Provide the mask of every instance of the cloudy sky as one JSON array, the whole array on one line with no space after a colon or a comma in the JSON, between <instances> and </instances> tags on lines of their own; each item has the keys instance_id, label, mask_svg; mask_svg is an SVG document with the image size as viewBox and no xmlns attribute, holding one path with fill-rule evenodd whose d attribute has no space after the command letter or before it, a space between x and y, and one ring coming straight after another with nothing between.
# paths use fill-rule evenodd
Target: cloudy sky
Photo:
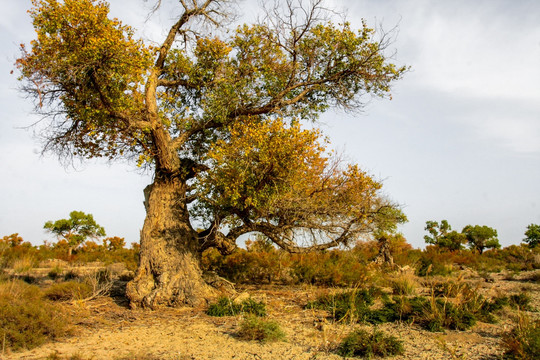
<instances>
[{"instance_id":1,"label":"cloudy sky","mask_svg":"<svg viewBox=\"0 0 540 360\"><path fill-rule=\"evenodd\" d=\"M346 10L349 22L358 26L363 17L372 26L381 26L388 30L399 24L399 33L393 45L396 63L410 65L413 69L393 88L393 100L373 100L361 114L326 113L323 128L330 137L333 146L383 181L386 194L402 205L410 221L400 229L414 247L423 247L425 221L447 219L456 231L469 224L487 225L497 229L503 246L520 243L527 224L540 222L540 2L533 0L430 1L426 0L336 0L328 2L333 8ZM66 218L71 210L90 212L107 231L108 235L125 237L128 243L137 241L144 218L142 189L152 180L150 176L142 174L129 164L92 162L72 168L62 167L53 155L41 157L39 145L25 127L38 120L32 113L32 104L17 92L16 74L10 74L20 43L28 43L34 36L27 12L31 0L3 1L0 19L1 56L0 61L0 99L2 112L0 124L0 237L17 232L26 240L38 245L52 237L42 231L45 221ZM144 22L151 2L141 0L110 0L112 14L140 30L141 37L152 38L161 35L159 25L171 20L164 13ZM241 7L248 18L256 12L257 1L245 0Z\"/></svg>"}]
</instances>

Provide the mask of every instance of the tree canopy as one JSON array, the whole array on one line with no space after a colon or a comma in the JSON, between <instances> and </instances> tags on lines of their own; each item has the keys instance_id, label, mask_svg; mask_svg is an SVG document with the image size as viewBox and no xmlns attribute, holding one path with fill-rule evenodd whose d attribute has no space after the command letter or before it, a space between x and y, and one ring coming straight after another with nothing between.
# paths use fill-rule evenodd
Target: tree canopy
<instances>
[{"instance_id":1,"label":"tree canopy","mask_svg":"<svg viewBox=\"0 0 540 360\"><path fill-rule=\"evenodd\" d=\"M500 248L500 244L497 235L497 231L491 227L478 225L472 226L473 225L468 225L463 228L462 232L467 238L469 245L472 249L478 250L481 255L485 249Z\"/></svg>"},{"instance_id":2,"label":"tree canopy","mask_svg":"<svg viewBox=\"0 0 540 360\"><path fill-rule=\"evenodd\" d=\"M530 248L534 248L538 246L540 243L540 225L536 224L529 224L526 231L524 235L527 236L522 240L526 243L527 243Z\"/></svg>"},{"instance_id":3,"label":"tree canopy","mask_svg":"<svg viewBox=\"0 0 540 360\"><path fill-rule=\"evenodd\" d=\"M442 249L451 250L460 250L467 241L467 239L465 235L454 230L453 231L451 227L447 220L442 220L440 224L435 221L427 221L426 224L425 230L428 231L430 235L425 235L424 239L426 243L435 245Z\"/></svg>"}]
</instances>

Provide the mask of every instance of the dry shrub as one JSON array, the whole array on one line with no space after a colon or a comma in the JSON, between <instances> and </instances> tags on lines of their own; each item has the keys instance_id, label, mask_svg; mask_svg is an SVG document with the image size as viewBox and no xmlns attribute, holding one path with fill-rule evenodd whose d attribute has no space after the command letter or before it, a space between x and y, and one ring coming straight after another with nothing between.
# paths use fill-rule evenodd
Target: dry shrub
<instances>
[{"instance_id":1,"label":"dry shrub","mask_svg":"<svg viewBox=\"0 0 540 360\"><path fill-rule=\"evenodd\" d=\"M536 283L540 283L540 271L535 271L527 275L524 279L524 280Z\"/></svg>"},{"instance_id":2,"label":"dry shrub","mask_svg":"<svg viewBox=\"0 0 540 360\"><path fill-rule=\"evenodd\" d=\"M49 340L53 340L66 334L67 332L67 322L59 308L43 299L43 294L37 286L27 284L18 280L12 280L0 283L0 338L3 342L3 347L13 350L26 349L30 349L39 346Z\"/></svg>"},{"instance_id":3,"label":"dry shrub","mask_svg":"<svg viewBox=\"0 0 540 360\"><path fill-rule=\"evenodd\" d=\"M34 257L30 255L25 255L21 257L14 259L11 266L14 272L14 273L19 274L27 273L34 267L36 262Z\"/></svg>"},{"instance_id":4,"label":"dry shrub","mask_svg":"<svg viewBox=\"0 0 540 360\"><path fill-rule=\"evenodd\" d=\"M62 275L63 271L63 270L60 266L56 265L50 269L48 273L48 277L54 280L58 278Z\"/></svg>"},{"instance_id":5,"label":"dry shrub","mask_svg":"<svg viewBox=\"0 0 540 360\"><path fill-rule=\"evenodd\" d=\"M519 316L517 325L509 332L504 335L502 340L503 346L506 351L506 358L524 360L533 360L538 359L538 354L540 354L540 320L536 320L534 321L525 316Z\"/></svg>"},{"instance_id":6,"label":"dry shrub","mask_svg":"<svg viewBox=\"0 0 540 360\"><path fill-rule=\"evenodd\" d=\"M65 357L61 357L57 351L54 351L54 352L48 355L45 359L46 360L85 360L85 358L81 355L77 353Z\"/></svg>"},{"instance_id":7,"label":"dry shrub","mask_svg":"<svg viewBox=\"0 0 540 360\"><path fill-rule=\"evenodd\" d=\"M509 300L510 305L511 307L516 309L529 311L533 311L531 304L532 299L530 295L528 293L522 292L524 293L514 294L510 295Z\"/></svg>"},{"instance_id":8,"label":"dry shrub","mask_svg":"<svg viewBox=\"0 0 540 360\"><path fill-rule=\"evenodd\" d=\"M92 295L92 288L88 284L76 281L69 281L55 284L48 288L45 292L45 297L51 300L56 301L63 301L80 300L88 298Z\"/></svg>"},{"instance_id":9,"label":"dry shrub","mask_svg":"<svg viewBox=\"0 0 540 360\"><path fill-rule=\"evenodd\" d=\"M205 270L214 272L232 282L255 284L272 283L293 284L302 283L329 286L349 286L365 280L367 271L366 264L362 263L355 252L336 249L322 252L315 252L303 254L290 254L285 251L261 246L254 246L260 244L256 242L249 246L248 250L238 249L231 255L223 256L214 249L209 249L202 254L202 265Z\"/></svg>"},{"instance_id":10,"label":"dry shrub","mask_svg":"<svg viewBox=\"0 0 540 360\"><path fill-rule=\"evenodd\" d=\"M401 273L389 282L394 295L414 295L418 286L418 284L414 275L409 273Z\"/></svg>"}]
</instances>

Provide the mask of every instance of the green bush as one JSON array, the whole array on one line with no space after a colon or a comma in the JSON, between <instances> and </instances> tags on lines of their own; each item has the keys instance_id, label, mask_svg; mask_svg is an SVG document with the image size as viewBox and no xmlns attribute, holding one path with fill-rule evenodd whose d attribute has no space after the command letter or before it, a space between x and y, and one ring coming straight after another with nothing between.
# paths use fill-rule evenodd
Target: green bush
<instances>
[{"instance_id":1,"label":"green bush","mask_svg":"<svg viewBox=\"0 0 540 360\"><path fill-rule=\"evenodd\" d=\"M329 311L331 314L333 319L337 321L347 318L353 321L364 321L369 311L369 306L371 306L378 291L375 287L368 289L359 289L351 291L334 293L321 296L316 300L307 304L306 308L320 309Z\"/></svg>"},{"instance_id":2,"label":"green bush","mask_svg":"<svg viewBox=\"0 0 540 360\"><path fill-rule=\"evenodd\" d=\"M18 280L13 280L0 283L0 339L5 339L5 347L12 350L26 349L30 349L41 345L49 340L53 340L59 338L67 333L67 320L62 316L63 312L55 305L50 303L43 299L43 295L40 289L34 285L30 285Z\"/></svg>"},{"instance_id":3,"label":"green bush","mask_svg":"<svg viewBox=\"0 0 540 360\"><path fill-rule=\"evenodd\" d=\"M458 330L466 330L475 325L477 320L476 315L465 306L461 305L455 305L442 299L432 299L419 315L419 322L424 328L430 331L443 331L443 329Z\"/></svg>"},{"instance_id":4,"label":"green bush","mask_svg":"<svg viewBox=\"0 0 540 360\"><path fill-rule=\"evenodd\" d=\"M475 325L478 320L495 323L496 319L493 313L499 310L509 302L506 298L496 298L489 301L471 290L460 293L460 301L451 301L447 298L428 297L420 296L410 297L402 295L389 298L373 288L367 291L366 289L332 294L322 296L306 305L307 308L323 309L329 312L335 321L349 320L351 322L362 322L376 324L399 321L415 323L430 331L440 331L444 329L457 330L466 330ZM374 297L382 297L383 306L373 309Z\"/></svg>"},{"instance_id":5,"label":"green bush","mask_svg":"<svg viewBox=\"0 0 540 360\"><path fill-rule=\"evenodd\" d=\"M399 355L403 354L404 350L403 343L395 337L390 335L387 335L381 331L374 330L371 334L364 330L357 330L346 337L339 346L337 350L338 354L345 357L361 357L370 358L374 356L382 357Z\"/></svg>"},{"instance_id":6,"label":"green bush","mask_svg":"<svg viewBox=\"0 0 540 360\"><path fill-rule=\"evenodd\" d=\"M57 301L63 301L78 300L87 298L92 295L92 290L91 286L85 283L80 282L71 280L71 281L64 282L55 284L48 288L45 292L45 297L50 300Z\"/></svg>"},{"instance_id":7,"label":"green bush","mask_svg":"<svg viewBox=\"0 0 540 360\"><path fill-rule=\"evenodd\" d=\"M266 320L259 318L254 315L248 315L240 324L240 328L238 332L239 338L246 340L256 340L266 342L280 341L285 339L285 334L277 322Z\"/></svg>"},{"instance_id":8,"label":"green bush","mask_svg":"<svg viewBox=\"0 0 540 360\"><path fill-rule=\"evenodd\" d=\"M239 303L234 302L233 300L227 297L222 297L218 299L217 303L210 305L206 312L208 315L217 317L228 316L235 316L243 313L246 314L251 314L257 316L266 316L266 306L263 302L258 302L251 298L249 298Z\"/></svg>"},{"instance_id":9,"label":"green bush","mask_svg":"<svg viewBox=\"0 0 540 360\"><path fill-rule=\"evenodd\" d=\"M533 360L538 359L538 354L540 354L540 320L532 321L529 318L521 316L519 320L518 324L508 333L503 336L503 345L506 351L506 358L524 360Z\"/></svg>"}]
</instances>

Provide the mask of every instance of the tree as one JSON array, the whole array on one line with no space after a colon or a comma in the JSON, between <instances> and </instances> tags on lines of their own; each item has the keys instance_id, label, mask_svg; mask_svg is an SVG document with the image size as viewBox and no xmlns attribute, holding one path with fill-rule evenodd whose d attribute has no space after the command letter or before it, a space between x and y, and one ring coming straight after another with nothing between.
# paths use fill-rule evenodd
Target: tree
<instances>
[{"instance_id":1,"label":"tree","mask_svg":"<svg viewBox=\"0 0 540 360\"><path fill-rule=\"evenodd\" d=\"M452 229L447 220L442 220L440 224L435 221L427 221L426 224L425 230L431 234L424 236L425 243L432 244L442 249L446 249L451 251L460 250L463 248L463 245L467 240L465 235L456 231L452 231Z\"/></svg>"},{"instance_id":2,"label":"tree","mask_svg":"<svg viewBox=\"0 0 540 360\"><path fill-rule=\"evenodd\" d=\"M468 225L462 229L462 233L466 236L470 248L478 250L481 255L485 249L496 248L500 248L499 241L497 237L497 231L491 227L478 225L472 226L473 225Z\"/></svg>"},{"instance_id":3,"label":"tree","mask_svg":"<svg viewBox=\"0 0 540 360\"><path fill-rule=\"evenodd\" d=\"M538 246L540 243L540 225L536 224L531 224L527 226L527 229L524 235L526 236L526 238L522 240L529 245L530 248L534 248Z\"/></svg>"},{"instance_id":4,"label":"tree","mask_svg":"<svg viewBox=\"0 0 540 360\"><path fill-rule=\"evenodd\" d=\"M115 251L123 249L125 245L125 240L126 239L115 236L116 237L109 237L103 240L104 247L109 251Z\"/></svg>"},{"instance_id":5,"label":"tree","mask_svg":"<svg viewBox=\"0 0 540 360\"><path fill-rule=\"evenodd\" d=\"M69 219L61 219L54 222L48 220L45 224L43 228L55 235L61 240L66 241L68 246L68 256L71 256L74 249L75 249L85 242L87 238L96 238L105 236L105 232L104 228L97 224L94 219L92 214L86 214L80 211L73 211L68 215L70 215Z\"/></svg>"},{"instance_id":6,"label":"tree","mask_svg":"<svg viewBox=\"0 0 540 360\"><path fill-rule=\"evenodd\" d=\"M8 236L4 236L4 237L0 239L0 244L4 245L7 247L15 247L21 245L24 241L22 237L20 237L18 233L15 233Z\"/></svg>"},{"instance_id":7,"label":"tree","mask_svg":"<svg viewBox=\"0 0 540 360\"><path fill-rule=\"evenodd\" d=\"M387 33L377 39L374 31L365 25L356 32L348 23L332 24L321 0L314 0L306 7L301 0L286 0L284 8L274 7L259 23L241 26L220 38L210 30L202 33L196 25L203 20L210 29L226 24L229 0L180 0L178 15L162 43L155 47L135 39L133 29L108 16L108 4L98 0L34 0L30 11L37 37L17 60L24 91L32 97L45 120L39 124L45 151L52 151L65 159L82 158L133 159L154 174L154 181L144 191L147 216L141 234L140 263L134 280L128 284L127 293L133 307L202 303L216 292L204 283L199 264L199 254L206 248L215 247L224 253L233 251L237 237L248 232L261 233L282 248L295 252L327 248L344 244L375 229L390 227L406 219L397 207L380 193L381 184L354 165L347 165L325 150L326 144L318 130L304 130L301 126L331 107L353 110L362 108L366 95L388 98L391 84L407 70L390 62L384 53L390 42ZM202 224L205 230L195 232L191 223Z\"/></svg>"}]
</instances>

